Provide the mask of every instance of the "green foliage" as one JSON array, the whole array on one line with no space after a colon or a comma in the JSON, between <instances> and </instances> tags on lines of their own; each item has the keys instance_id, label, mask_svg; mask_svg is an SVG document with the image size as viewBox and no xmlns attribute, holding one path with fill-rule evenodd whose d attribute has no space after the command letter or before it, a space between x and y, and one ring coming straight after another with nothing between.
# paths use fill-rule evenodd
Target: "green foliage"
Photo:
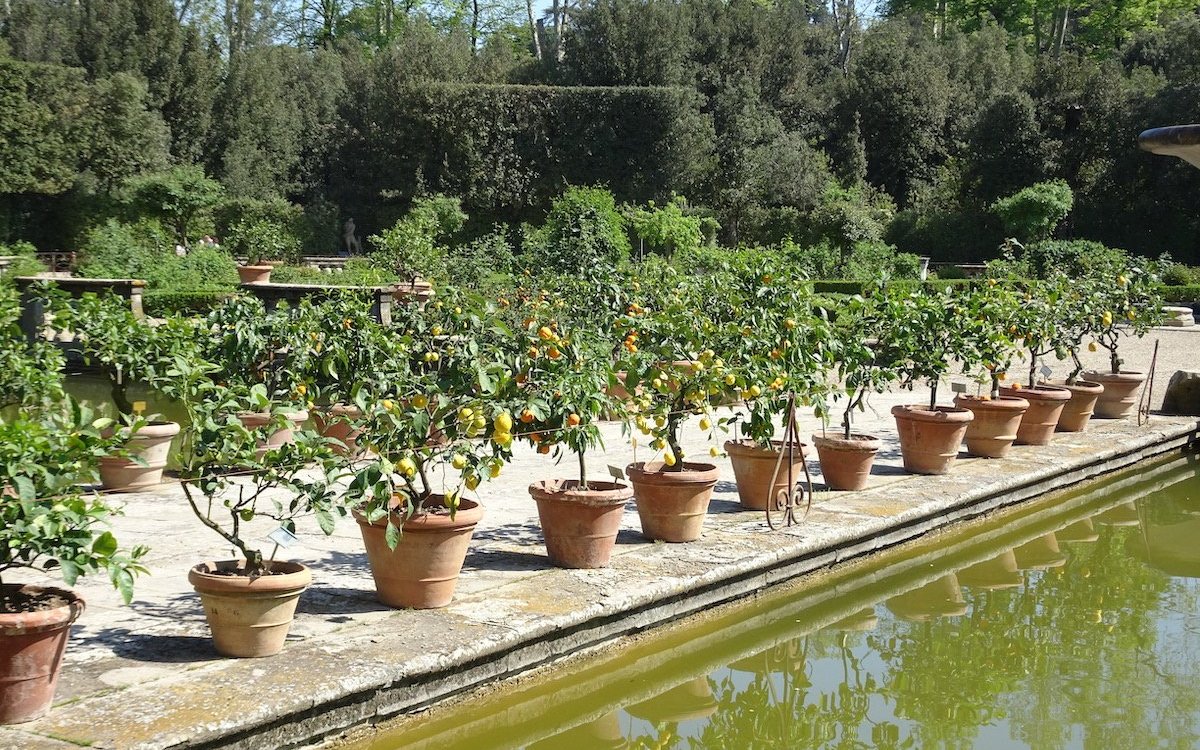
<instances>
[{"instance_id":1,"label":"green foliage","mask_svg":"<svg viewBox=\"0 0 1200 750\"><path fill-rule=\"evenodd\" d=\"M40 339L30 342L20 327L20 297L14 289L0 284L0 415L15 407L27 408L40 407L61 400L64 394L61 376L64 360L62 353L54 344Z\"/></svg>"},{"instance_id":2,"label":"green foliage","mask_svg":"<svg viewBox=\"0 0 1200 750\"><path fill-rule=\"evenodd\" d=\"M593 272L614 269L628 257L630 247L622 216L617 209L614 197L609 191L599 188L570 187L556 199L543 225L529 233L525 242L527 257L526 264L533 268L549 268L559 273L585 276Z\"/></svg>"},{"instance_id":3,"label":"green foliage","mask_svg":"<svg viewBox=\"0 0 1200 750\"><path fill-rule=\"evenodd\" d=\"M1060 180L1034 184L993 203L990 209L996 213L1011 236L1023 242L1031 242L1048 239L1058 225L1070 212L1074 204L1073 192L1067 183Z\"/></svg>"},{"instance_id":4,"label":"green foliage","mask_svg":"<svg viewBox=\"0 0 1200 750\"><path fill-rule=\"evenodd\" d=\"M0 502L0 573L21 567L57 570L67 585L73 585L80 575L104 570L127 603L131 600L133 576L146 570L138 561L149 550L140 545L127 552L120 549L114 536L106 528L108 519L119 511L99 496L78 491L79 484L97 481L98 459L116 449L118 439L101 434L111 420L96 420L89 409L69 400L65 409L32 414L22 413L10 419L0 418L0 469L4 478L4 490L16 493Z\"/></svg>"},{"instance_id":5,"label":"green foliage","mask_svg":"<svg viewBox=\"0 0 1200 750\"><path fill-rule=\"evenodd\" d=\"M230 255L216 248L197 246L181 257L176 254L171 238L153 221L144 221L134 225L124 224L112 219L86 232L80 248L79 275L94 278L132 278L146 280L149 291L205 291L232 290L237 284L236 265Z\"/></svg>"},{"instance_id":6,"label":"green foliage","mask_svg":"<svg viewBox=\"0 0 1200 750\"><path fill-rule=\"evenodd\" d=\"M373 264L369 260L361 258L350 258L342 268L325 270L310 266L281 266L272 271L272 281L276 283L292 283L319 284L343 286L376 286L396 283L399 279L394 273Z\"/></svg>"},{"instance_id":7,"label":"green foliage","mask_svg":"<svg viewBox=\"0 0 1200 750\"><path fill-rule=\"evenodd\" d=\"M447 250L439 241L461 229L467 217L462 210L458 199L440 195L416 200L406 216L389 229L367 238L374 248L370 257L373 264L407 281L412 281L418 277L433 278L444 277L447 272Z\"/></svg>"},{"instance_id":8,"label":"green foliage","mask_svg":"<svg viewBox=\"0 0 1200 750\"><path fill-rule=\"evenodd\" d=\"M701 217L685 213L687 202L683 196L674 196L660 208L652 200L644 207L632 207L628 213L628 222L635 235L647 245L650 250L660 252L671 258L676 251L700 248L704 238L701 227Z\"/></svg>"},{"instance_id":9,"label":"green foliage","mask_svg":"<svg viewBox=\"0 0 1200 750\"><path fill-rule=\"evenodd\" d=\"M175 243L187 246L192 234L193 224L202 214L216 205L221 198L222 188L220 184L206 176L200 167L179 166L163 172L148 175L131 180L125 186L131 208L140 215L148 215L159 219L173 230Z\"/></svg>"},{"instance_id":10,"label":"green foliage","mask_svg":"<svg viewBox=\"0 0 1200 750\"><path fill-rule=\"evenodd\" d=\"M1107 247L1097 242L1085 240L1055 241L1051 240L1023 247L1017 243L1008 243L1003 259L988 264L988 275L997 278L1004 276L1033 279L1047 279L1061 274L1071 278L1084 278L1100 272L1110 272L1114 277L1129 261L1129 255L1123 250Z\"/></svg>"},{"instance_id":11,"label":"green foliage","mask_svg":"<svg viewBox=\"0 0 1200 750\"><path fill-rule=\"evenodd\" d=\"M516 270L516 255L503 227L496 226L491 232L466 243L455 246L450 249L449 277L453 283L461 286L478 288L493 281L502 288L512 289L512 280L506 275Z\"/></svg>"},{"instance_id":12,"label":"green foliage","mask_svg":"<svg viewBox=\"0 0 1200 750\"><path fill-rule=\"evenodd\" d=\"M78 170L79 139L75 131L86 92L82 71L47 65L41 65L0 58L0 109L6 113L0 123L0 193L62 193L70 187Z\"/></svg>"},{"instance_id":13,"label":"green foliage","mask_svg":"<svg viewBox=\"0 0 1200 750\"><path fill-rule=\"evenodd\" d=\"M143 308L147 316L160 318L178 315L187 315L205 316L213 309L223 304L235 292L229 291L186 290L168 291L157 291L149 290L143 296Z\"/></svg>"}]
</instances>

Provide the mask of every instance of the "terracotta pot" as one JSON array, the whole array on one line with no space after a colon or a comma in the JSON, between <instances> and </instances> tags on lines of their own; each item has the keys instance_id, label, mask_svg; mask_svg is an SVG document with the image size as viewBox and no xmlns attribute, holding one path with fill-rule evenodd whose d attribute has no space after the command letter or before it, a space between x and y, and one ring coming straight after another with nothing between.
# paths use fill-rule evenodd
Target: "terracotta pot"
<instances>
[{"instance_id":1,"label":"terracotta pot","mask_svg":"<svg viewBox=\"0 0 1200 750\"><path fill-rule=\"evenodd\" d=\"M293 443L295 439L294 434L310 416L306 410L285 414L291 425L272 432L265 440L260 440L255 454L261 459L268 451L277 449L283 445ZM271 414L267 412L242 412L236 416L246 428L253 430L266 426L271 421Z\"/></svg>"},{"instance_id":2,"label":"terracotta pot","mask_svg":"<svg viewBox=\"0 0 1200 750\"><path fill-rule=\"evenodd\" d=\"M311 570L298 562L274 561L269 566L274 573L253 578L235 573L245 569L244 559L199 563L189 571L188 579L201 598L217 652L225 656L244 658L271 656L282 651L300 595L312 582Z\"/></svg>"},{"instance_id":3,"label":"terracotta pot","mask_svg":"<svg viewBox=\"0 0 1200 750\"><path fill-rule=\"evenodd\" d=\"M1118 373L1089 371L1082 374L1085 379L1102 385L1104 389L1097 400L1094 411L1095 417L1117 419L1127 418L1136 413L1139 389L1146 378L1146 373L1134 371L1122 371Z\"/></svg>"},{"instance_id":4,"label":"terracotta pot","mask_svg":"<svg viewBox=\"0 0 1200 750\"><path fill-rule=\"evenodd\" d=\"M432 284L418 276L410 282L401 282L394 287L392 295L395 302L400 303L415 303L421 310L435 294Z\"/></svg>"},{"instance_id":5,"label":"terracotta pot","mask_svg":"<svg viewBox=\"0 0 1200 750\"><path fill-rule=\"evenodd\" d=\"M333 404L327 408L314 410L312 416L315 430L324 437L337 440L342 444L333 446L333 450L340 455L353 457L362 455L363 450L357 443L357 439L364 431L353 422L363 419L363 412L358 407L342 404Z\"/></svg>"},{"instance_id":6,"label":"terracotta pot","mask_svg":"<svg viewBox=\"0 0 1200 750\"><path fill-rule=\"evenodd\" d=\"M627 501L633 497L632 487L616 483L591 481L585 489L581 489L577 480L546 480L530 484L528 491L537 504L540 522L549 560L558 566L568 568L599 568L608 566Z\"/></svg>"},{"instance_id":7,"label":"terracotta pot","mask_svg":"<svg viewBox=\"0 0 1200 750\"><path fill-rule=\"evenodd\" d=\"M971 410L941 406L932 409L921 405L897 405L890 410L896 421L904 468L911 473L936 475L947 473L956 458L966 430L973 417Z\"/></svg>"},{"instance_id":8,"label":"terracotta pot","mask_svg":"<svg viewBox=\"0 0 1200 750\"><path fill-rule=\"evenodd\" d=\"M1097 400L1105 390L1101 384L1094 382L1081 380L1071 384L1063 382L1052 382L1047 384L1068 390L1071 394L1071 398L1064 406L1059 418L1056 431L1063 432L1079 432L1084 430L1094 411Z\"/></svg>"},{"instance_id":9,"label":"terracotta pot","mask_svg":"<svg viewBox=\"0 0 1200 750\"><path fill-rule=\"evenodd\" d=\"M956 406L970 410L974 416L965 433L967 452L971 455L990 458L1001 458L1007 455L1017 436L1020 423L1029 406L1029 402L1022 398L1005 395L996 399L959 395L954 402Z\"/></svg>"},{"instance_id":10,"label":"terracotta pot","mask_svg":"<svg viewBox=\"0 0 1200 750\"><path fill-rule=\"evenodd\" d=\"M5 584L0 587L0 594L19 591L34 595L45 593L61 597L66 605L40 611L8 613L0 610L0 724L12 724L30 721L47 713L51 707L72 623L82 614L85 608L84 600L72 591L58 588Z\"/></svg>"},{"instance_id":11,"label":"terracotta pot","mask_svg":"<svg viewBox=\"0 0 1200 750\"><path fill-rule=\"evenodd\" d=\"M257 265L241 265L237 267L240 282L243 284L264 284L269 282L273 266L268 264L259 264Z\"/></svg>"},{"instance_id":12,"label":"terracotta pot","mask_svg":"<svg viewBox=\"0 0 1200 750\"><path fill-rule=\"evenodd\" d=\"M100 459L100 477L102 486L107 490L117 492L144 490L160 484L170 450L172 440L180 432L180 426L175 422L156 421L148 424L137 431L125 444L130 456L108 456ZM141 457L144 465L137 462L133 456Z\"/></svg>"},{"instance_id":13,"label":"terracotta pot","mask_svg":"<svg viewBox=\"0 0 1200 750\"><path fill-rule=\"evenodd\" d=\"M671 471L661 462L649 463L639 462L627 466L626 473L632 485L643 534L648 538L672 542L688 542L699 538L710 499L721 472L712 464L684 462L681 471Z\"/></svg>"},{"instance_id":14,"label":"terracotta pot","mask_svg":"<svg viewBox=\"0 0 1200 750\"><path fill-rule=\"evenodd\" d=\"M838 436L823 436L813 435L812 439L816 447L825 483L830 489L856 491L865 488L869 480L871 468L876 456L882 445L880 439L874 436L852 433L849 439Z\"/></svg>"},{"instance_id":15,"label":"terracotta pot","mask_svg":"<svg viewBox=\"0 0 1200 750\"><path fill-rule=\"evenodd\" d=\"M452 520L447 511L420 513L403 522L401 539L394 549L389 549L386 542L387 518L370 524L360 513L354 513L362 534L379 602L391 607L427 609L447 606L452 599L474 529L482 516L482 510L477 502L462 497ZM432 509L446 509L446 498L442 495L433 494L427 499L422 507Z\"/></svg>"},{"instance_id":16,"label":"terracotta pot","mask_svg":"<svg viewBox=\"0 0 1200 750\"><path fill-rule=\"evenodd\" d=\"M772 441L773 449L761 448L751 440L726 441L724 448L730 457L736 480L740 502L743 508L751 510L765 510L770 502L788 487L788 462L785 455L782 462L779 457L784 453L782 441ZM804 475L804 464L807 446L801 443L793 447L793 459L790 463L793 481L799 481Z\"/></svg>"},{"instance_id":17,"label":"terracotta pot","mask_svg":"<svg viewBox=\"0 0 1200 750\"><path fill-rule=\"evenodd\" d=\"M1132 527L1139 526L1141 522L1136 503L1131 501L1119 504L1105 510L1093 516L1095 522L1105 526L1126 527Z\"/></svg>"},{"instance_id":18,"label":"terracotta pot","mask_svg":"<svg viewBox=\"0 0 1200 750\"><path fill-rule=\"evenodd\" d=\"M1023 387L1019 389L1005 387L1000 389L1002 396L1022 398L1028 402L1029 406L1022 417L1017 432L1016 443L1022 445L1045 445L1049 443L1056 429L1062 410L1071 397L1070 391L1060 388L1042 385L1031 387Z\"/></svg>"}]
</instances>

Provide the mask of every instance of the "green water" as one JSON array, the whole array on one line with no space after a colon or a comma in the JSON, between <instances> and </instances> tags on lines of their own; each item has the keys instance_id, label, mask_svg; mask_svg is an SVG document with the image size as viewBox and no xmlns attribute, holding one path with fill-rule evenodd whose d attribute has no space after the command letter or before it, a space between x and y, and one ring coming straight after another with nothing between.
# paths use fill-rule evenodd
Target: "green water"
<instances>
[{"instance_id":1,"label":"green water","mask_svg":"<svg viewBox=\"0 0 1200 750\"><path fill-rule=\"evenodd\" d=\"M387 728L346 750L508 748L904 748L908 747L1187 748L1200 747L1200 463L1193 458L1139 467L1139 471L1036 503L964 533L943 534L743 605L733 606L548 671L548 676L501 685L487 695L463 697Z\"/></svg>"}]
</instances>

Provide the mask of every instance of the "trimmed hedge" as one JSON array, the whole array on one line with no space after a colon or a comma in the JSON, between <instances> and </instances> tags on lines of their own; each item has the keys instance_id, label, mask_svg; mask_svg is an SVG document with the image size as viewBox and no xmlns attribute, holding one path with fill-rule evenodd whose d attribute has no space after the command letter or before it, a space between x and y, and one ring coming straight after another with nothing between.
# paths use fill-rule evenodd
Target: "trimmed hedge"
<instances>
[{"instance_id":1,"label":"trimmed hedge","mask_svg":"<svg viewBox=\"0 0 1200 750\"><path fill-rule=\"evenodd\" d=\"M143 298L144 313L152 317L165 317L173 314L194 315L204 315L238 293L233 291L221 290L195 290L191 291L146 292Z\"/></svg>"},{"instance_id":2,"label":"trimmed hedge","mask_svg":"<svg viewBox=\"0 0 1200 750\"><path fill-rule=\"evenodd\" d=\"M1190 285L1164 286L1159 289L1165 303L1170 304L1193 303L1200 302L1200 284L1194 284Z\"/></svg>"},{"instance_id":3,"label":"trimmed hedge","mask_svg":"<svg viewBox=\"0 0 1200 750\"><path fill-rule=\"evenodd\" d=\"M604 185L622 202L643 202L695 184L693 171L713 142L711 121L700 113L700 98L691 89L660 87L570 87L422 82L410 85L380 85L369 88L346 114L345 139L331 174L335 204L354 207L359 231L365 237L393 224L414 196L438 192L461 197L464 209L477 220L535 218L569 185ZM383 195L394 201L370 214Z\"/></svg>"}]
</instances>

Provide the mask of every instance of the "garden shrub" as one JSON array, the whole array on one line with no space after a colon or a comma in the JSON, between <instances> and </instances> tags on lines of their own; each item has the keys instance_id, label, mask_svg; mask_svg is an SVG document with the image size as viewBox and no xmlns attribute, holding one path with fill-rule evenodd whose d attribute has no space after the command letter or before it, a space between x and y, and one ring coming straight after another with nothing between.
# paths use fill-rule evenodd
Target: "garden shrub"
<instances>
[{"instance_id":1,"label":"garden shrub","mask_svg":"<svg viewBox=\"0 0 1200 750\"><path fill-rule=\"evenodd\" d=\"M653 201L648 202L645 207L633 207L628 210L628 218L630 226L634 233L645 245L647 249L671 257L676 251L697 248L703 243L705 238L702 228L702 217L687 213L687 200L682 196L673 196L671 200L659 208Z\"/></svg>"},{"instance_id":2,"label":"garden shrub","mask_svg":"<svg viewBox=\"0 0 1200 750\"><path fill-rule=\"evenodd\" d=\"M989 262L987 275L992 277L1011 276L1026 278L1044 279L1061 272L1072 278L1081 278L1109 268L1114 275L1129 264L1129 255L1124 250L1107 247L1101 243L1089 240L1050 240L1023 247L1015 243L1009 245L1002 259Z\"/></svg>"},{"instance_id":3,"label":"garden shrub","mask_svg":"<svg viewBox=\"0 0 1200 750\"><path fill-rule=\"evenodd\" d=\"M525 245L527 265L533 268L549 268L559 273L585 275L598 269L615 269L629 256L630 245L624 226L624 220L618 210L612 193L602 188L588 187L571 187L555 200L543 225L529 232Z\"/></svg>"},{"instance_id":4,"label":"garden shrub","mask_svg":"<svg viewBox=\"0 0 1200 750\"><path fill-rule=\"evenodd\" d=\"M407 214L390 228L368 238L368 243L374 248L370 255L371 262L378 267L395 274L402 280L411 280L419 276L426 278L443 278L447 273L447 249L438 242L461 229L467 218L458 199L442 195L416 199Z\"/></svg>"},{"instance_id":5,"label":"garden shrub","mask_svg":"<svg viewBox=\"0 0 1200 750\"><path fill-rule=\"evenodd\" d=\"M503 227L497 226L493 231L450 250L451 260L449 274L450 280L459 285L478 286L511 273L515 266L515 254L512 246L507 238Z\"/></svg>"},{"instance_id":6,"label":"garden shrub","mask_svg":"<svg viewBox=\"0 0 1200 750\"><path fill-rule=\"evenodd\" d=\"M1189 284L1187 285L1174 285L1164 286L1159 289L1164 301L1169 304L1190 304L1200 302L1200 284Z\"/></svg>"},{"instance_id":7,"label":"garden shrub","mask_svg":"<svg viewBox=\"0 0 1200 750\"><path fill-rule=\"evenodd\" d=\"M0 284L7 284L14 278L21 276L33 276L46 270L45 266L35 258L36 249L31 243L19 241L11 244L0 243L0 256L10 256L14 258L6 268L0 270Z\"/></svg>"},{"instance_id":8,"label":"garden shrub","mask_svg":"<svg viewBox=\"0 0 1200 750\"><path fill-rule=\"evenodd\" d=\"M1074 202L1073 191L1065 181L1056 180L1034 184L1006 197L997 200L991 206L992 211L999 217L1009 235L1025 243L1048 239L1058 225L1072 209Z\"/></svg>"}]
</instances>

